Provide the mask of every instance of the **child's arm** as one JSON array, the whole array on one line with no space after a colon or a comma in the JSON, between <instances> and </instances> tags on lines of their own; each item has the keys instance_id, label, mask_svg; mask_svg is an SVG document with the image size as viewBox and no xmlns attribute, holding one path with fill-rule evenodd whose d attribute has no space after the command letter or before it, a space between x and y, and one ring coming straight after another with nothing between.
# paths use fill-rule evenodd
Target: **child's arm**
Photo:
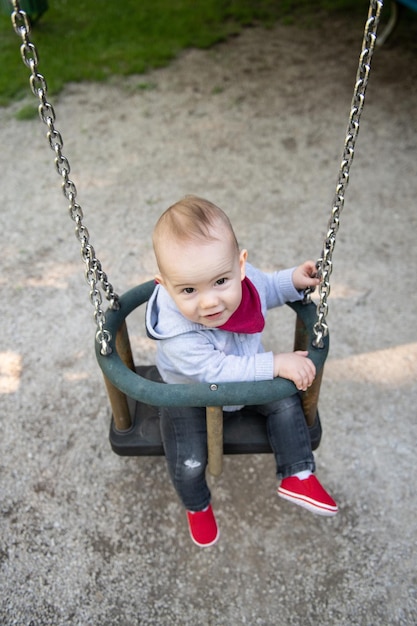
<instances>
[{"instance_id":1,"label":"child's arm","mask_svg":"<svg viewBox=\"0 0 417 626\"><path fill-rule=\"evenodd\" d=\"M317 273L316 265L313 261L309 260L296 267L269 273L265 273L252 267L250 275L248 270L248 276L256 285L259 291L265 299L266 308L269 309L281 306L288 302L293 302L302 299L304 290L308 287L313 289L320 283Z\"/></svg>"},{"instance_id":2,"label":"child's arm","mask_svg":"<svg viewBox=\"0 0 417 626\"><path fill-rule=\"evenodd\" d=\"M213 332L204 331L184 333L174 337L158 341L157 365L165 382L214 382L218 383L235 382L252 382L258 380L272 380L274 376L274 356L272 352L255 352L258 345L255 335L239 336L225 331ZM236 343L244 346L243 354L236 353ZM256 345L250 348L253 341Z\"/></svg>"},{"instance_id":3,"label":"child's arm","mask_svg":"<svg viewBox=\"0 0 417 626\"><path fill-rule=\"evenodd\" d=\"M316 374L315 364L308 357L308 351L295 351L297 352L288 353L274 354L274 377L280 376L281 377L290 380L296 385L297 389L304 391L311 386Z\"/></svg>"}]
</instances>

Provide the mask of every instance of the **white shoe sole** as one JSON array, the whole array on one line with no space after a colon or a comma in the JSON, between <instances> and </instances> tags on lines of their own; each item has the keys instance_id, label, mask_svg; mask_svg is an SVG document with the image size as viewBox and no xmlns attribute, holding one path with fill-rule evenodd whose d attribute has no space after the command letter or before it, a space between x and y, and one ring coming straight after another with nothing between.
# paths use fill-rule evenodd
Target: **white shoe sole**
<instances>
[{"instance_id":1,"label":"white shoe sole","mask_svg":"<svg viewBox=\"0 0 417 626\"><path fill-rule=\"evenodd\" d=\"M286 500L304 508L315 514L325 516L335 516L338 512L337 506L327 505L326 504L317 502L310 498L306 496L304 496L290 492L280 487L277 491L278 496Z\"/></svg>"}]
</instances>

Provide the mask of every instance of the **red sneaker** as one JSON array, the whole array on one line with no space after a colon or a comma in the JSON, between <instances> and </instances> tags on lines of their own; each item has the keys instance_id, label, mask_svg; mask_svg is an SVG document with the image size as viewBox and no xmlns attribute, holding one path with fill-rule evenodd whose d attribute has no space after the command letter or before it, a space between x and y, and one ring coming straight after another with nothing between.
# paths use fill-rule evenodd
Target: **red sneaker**
<instances>
[{"instance_id":1,"label":"red sneaker","mask_svg":"<svg viewBox=\"0 0 417 626\"><path fill-rule=\"evenodd\" d=\"M191 537L194 543L200 547L208 547L214 545L217 541L219 537L219 532L211 505L209 505L205 510L196 512L187 511L187 516Z\"/></svg>"},{"instance_id":2,"label":"red sneaker","mask_svg":"<svg viewBox=\"0 0 417 626\"><path fill-rule=\"evenodd\" d=\"M333 516L337 514L338 510L337 504L333 499L325 490L313 474L306 479L301 480L297 477L293 476L283 479L277 491L278 495L282 498L303 507L316 514L327 516Z\"/></svg>"}]
</instances>

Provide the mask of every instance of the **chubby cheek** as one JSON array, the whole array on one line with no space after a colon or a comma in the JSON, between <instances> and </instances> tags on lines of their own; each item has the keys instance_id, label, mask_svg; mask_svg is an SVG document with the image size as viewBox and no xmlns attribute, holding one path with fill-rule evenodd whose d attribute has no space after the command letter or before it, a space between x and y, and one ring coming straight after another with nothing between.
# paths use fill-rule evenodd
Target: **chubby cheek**
<instances>
[{"instance_id":1,"label":"chubby cheek","mask_svg":"<svg viewBox=\"0 0 417 626\"><path fill-rule=\"evenodd\" d=\"M179 310L185 317L189 319L193 319L195 316L195 308L192 304L192 303L180 301L179 302L177 301L176 303Z\"/></svg>"}]
</instances>

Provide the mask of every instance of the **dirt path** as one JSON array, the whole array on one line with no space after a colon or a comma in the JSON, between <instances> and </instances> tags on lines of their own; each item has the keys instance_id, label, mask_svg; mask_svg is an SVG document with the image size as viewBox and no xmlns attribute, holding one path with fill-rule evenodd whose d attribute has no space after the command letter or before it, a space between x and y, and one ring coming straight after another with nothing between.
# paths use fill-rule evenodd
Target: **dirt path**
<instances>
[{"instance_id":1,"label":"dirt path","mask_svg":"<svg viewBox=\"0 0 417 626\"><path fill-rule=\"evenodd\" d=\"M92 311L76 241L40 122L16 122L13 107L0 111L2 210L0 392L1 401L0 482L0 622L6 626L171 624L254 625L415 624L417 620L416 543L417 502L412 477L415 461L417 383L416 296L415 287L417 72L414 53L405 51L398 40L377 52L337 246L330 307L331 349L320 401L325 438L316 455L318 470L342 509L335 520L319 519L276 499L273 460L268 456L226 458L224 475L211 483L223 538L216 548L201 552L190 543L182 511L168 481L164 459L119 458L110 451L107 436L109 411L100 373L94 359ZM247 30L242 36L206 52L189 51L166 69L107 85L70 85L56 103L57 118L93 244L116 290L121 292L153 275L150 232L159 213L185 193L199 193L226 209L252 262L266 269L288 266L320 253L341 153L362 34L354 25L334 20L316 31L291 27ZM130 326L137 361L152 362L154 349L136 315ZM271 315L267 343L282 346L293 322L284 315Z\"/></svg>"}]
</instances>

